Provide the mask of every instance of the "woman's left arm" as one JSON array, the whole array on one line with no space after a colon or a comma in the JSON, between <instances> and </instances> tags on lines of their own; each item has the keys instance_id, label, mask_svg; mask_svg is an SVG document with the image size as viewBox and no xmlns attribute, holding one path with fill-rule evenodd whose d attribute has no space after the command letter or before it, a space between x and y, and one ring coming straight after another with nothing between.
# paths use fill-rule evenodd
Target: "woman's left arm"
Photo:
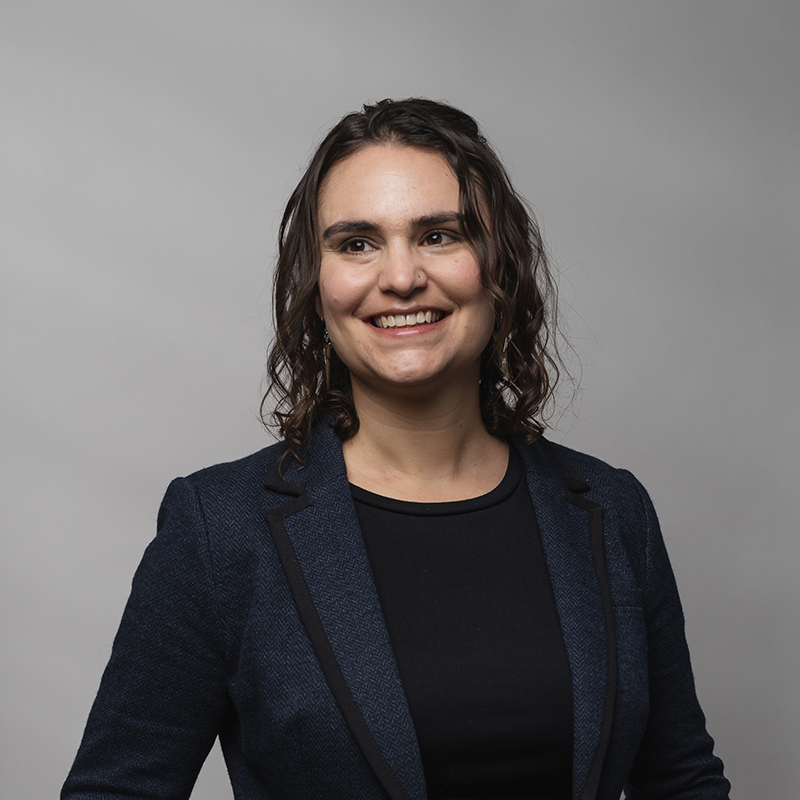
<instances>
[{"instance_id":1,"label":"woman's left arm","mask_svg":"<svg viewBox=\"0 0 800 800\"><path fill-rule=\"evenodd\" d=\"M626 797L631 800L727 800L731 786L723 776L722 763L713 753L713 740L706 731L705 718L697 699L684 628L684 618L676 584L653 505L645 489L632 474L622 471L622 478L632 481L643 512L647 530L644 600L648 655L649 713L646 728L626 785Z\"/></svg>"}]
</instances>

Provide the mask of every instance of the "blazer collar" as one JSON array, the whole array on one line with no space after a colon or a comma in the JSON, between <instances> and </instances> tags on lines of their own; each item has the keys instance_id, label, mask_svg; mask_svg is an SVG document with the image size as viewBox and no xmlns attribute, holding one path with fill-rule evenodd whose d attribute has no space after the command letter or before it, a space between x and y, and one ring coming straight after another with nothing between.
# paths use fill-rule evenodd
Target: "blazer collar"
<instances>
[{"instance_id":1,"label":"blazer collar","mask_svg":"<svg viewBox=\"0 0 800 800\"><path fill-rule=\"evenodd\" d=\"M305 467L287 458L281 476L277 461L266 480L267 489L286 497L286 502L265 512L299 612L338 704L373 770L393 800L425 799L424 777L414 728L387 632L351 496L340 441L328 424L317 425L309 438ZM611 604L603 556L602 507L587 497L591 487L555 446L541 439L532 446L513 440L521 455L543 545L572 674L574 730L573 797L591 800L596 794L610 735L616 685L616 655Z\"/></svg>"}]
</instances>

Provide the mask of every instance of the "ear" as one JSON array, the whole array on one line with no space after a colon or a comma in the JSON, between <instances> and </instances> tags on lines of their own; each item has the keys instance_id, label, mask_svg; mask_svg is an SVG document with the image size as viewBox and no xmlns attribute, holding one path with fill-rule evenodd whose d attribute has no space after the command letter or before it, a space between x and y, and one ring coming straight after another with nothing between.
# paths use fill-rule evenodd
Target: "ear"
<instances>
[{"instance_id":1,"label":"ear","mask_svg":"<svg viewBox=\"0 0 800 800\"><path fill-rule=\"evenodd\" d=\"M322 307L321 300L319 292L316 297L315 304L316 311L321 320L324 322L324 316Z\"/></svg>"}]
</instances>

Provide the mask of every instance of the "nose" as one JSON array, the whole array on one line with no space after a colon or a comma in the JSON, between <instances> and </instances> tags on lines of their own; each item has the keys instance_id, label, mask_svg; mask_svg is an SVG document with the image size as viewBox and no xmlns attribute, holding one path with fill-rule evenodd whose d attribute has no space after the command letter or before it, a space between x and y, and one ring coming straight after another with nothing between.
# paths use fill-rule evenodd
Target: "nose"
<instances>
[{"instance_id":1,"label":"nose","mask_svg":"<svg viewBox=\"0 0 800 800\"><path fill-rule=\"evenodd\" d=\"M427 277L420 256L410 244L397 244L387 247L382 256L378 280L378 285L381 291L396 294L402 297L406 297L427 284Z\"/></svg>"}]
</instances>

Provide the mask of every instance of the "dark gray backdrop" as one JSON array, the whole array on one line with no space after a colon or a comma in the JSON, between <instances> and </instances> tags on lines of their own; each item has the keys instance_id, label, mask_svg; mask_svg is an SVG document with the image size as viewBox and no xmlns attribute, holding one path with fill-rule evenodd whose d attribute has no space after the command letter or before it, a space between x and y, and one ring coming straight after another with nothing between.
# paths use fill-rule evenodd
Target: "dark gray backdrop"
<instances>
[{"instance_id":1,"label":"dark gray backdrop","mask_svg":"<svg viewBox=\"0 0 800 800\"><path fill-rule=\"evenodd\" d=\"M0 9L0 202L3 348L2 597L2 795L22 800L54 796L74 754L138 560L151 536L160 498L171 477L249 452L269 442L255 420L269 324L269 283L277 216L315 141L342 114L371 99L419 94L448 99L477 117L509 165L519 188L538 208L561 270L562 304L584 367L579 401L561 418L556 438L636 472L655 498L684 599L700 697L738 797L794 798L800 722L798 607L797 338L799 186L797 2L725 0L643 2L298 2L174 0L37 2L6 0ZM201 775L197 799L231 797L217 753Z\"/></svg>"}]
</instances>

